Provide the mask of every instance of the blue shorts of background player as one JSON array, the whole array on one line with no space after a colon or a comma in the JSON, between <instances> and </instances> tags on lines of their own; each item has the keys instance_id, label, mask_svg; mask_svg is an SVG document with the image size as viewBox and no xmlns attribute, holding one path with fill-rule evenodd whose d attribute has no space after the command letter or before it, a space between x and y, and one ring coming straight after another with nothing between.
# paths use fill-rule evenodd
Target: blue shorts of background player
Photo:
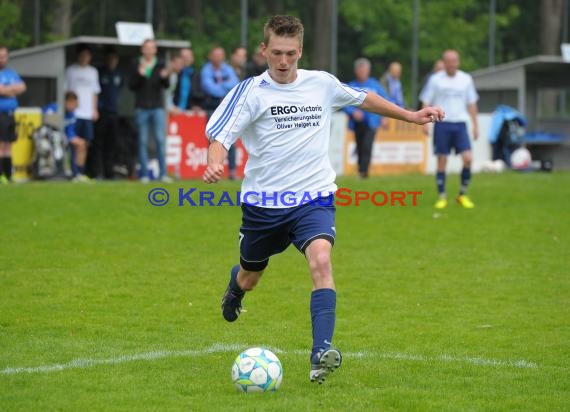
<instances>
[{"instance_id":1,"label":"blue shorts of background player","mask_svg":"<svg viewBox=\"0 0 570 412\"><path fill-rule=\"evenodd\" d=\"M74 92L68 91L65 95L64 106L65 104L64 132L70 144L71 150L71 167L74 178L74 181L90 181L84 174L84 170L87 153L88 142L93 138L93 123L91 120L77 119L74 113L78 106L78 97Z\"/></svg>"},{"instance_id":2,"label":"blue shorts of background player","mask_svg":"<svg viewBox=\"0 0 570 412\"><path fill-rule=\"evenodd\" d=\"M88 143L92 141L94 137L94 122L89 119L83 119L77 118L75 127L75 131L78 137L85 139Z\"/></svg>"},{"instance_id":3,"label":"blue shorts of background player","mask_svg":"<svg viewBox=\"0 0 570 412\"><path fill-rule=\"evenodd\" d=\"M434 125L434 153L437 155L449 155L452 148L458 154L471 149L470 141L465 122L439 122Z\"/></svg>"},{"instance_id":4,"label":"blue shorts of background player","mask_svg":"<svg viewBox=\"0 0 570 412\"><path fill-rule=\"evenodd\" d=\"M447 157L453 149L456 154L461 154L464 165L460 174L460 187L457 199L457 203L466 208L472 208L475 206L466 195L466 191L471 179L471 173L470 169L471 159L471 147L470 140L465 122L440 122L435 124L434 129L434 150L435 154L438 158L438 168L436 172L436 180L439 194L439 198L435 205L436 209L444 209L447 205L447 198L445 192L445 183L446 179L445 166Z\"/></svg>"}]
</instances>

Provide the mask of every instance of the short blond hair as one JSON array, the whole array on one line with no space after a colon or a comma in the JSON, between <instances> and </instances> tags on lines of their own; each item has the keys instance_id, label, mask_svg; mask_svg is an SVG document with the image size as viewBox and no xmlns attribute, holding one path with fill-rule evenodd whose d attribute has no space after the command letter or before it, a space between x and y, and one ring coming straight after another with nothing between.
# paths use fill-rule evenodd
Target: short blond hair
<instances>
[{"instance_id":1,"label":"short blond hair","mask_svg":"<svg viewBox=\"0 0 570 412\"><path fill-rule=\"evenodd\" d=\"M303 44L304 27L299 18L289 15L276 15L269 19L264 26L264 41L266 45L269 43L270 36L273 34L282 37L298 37L301 47Z\"/></svg>"}]
</instances>

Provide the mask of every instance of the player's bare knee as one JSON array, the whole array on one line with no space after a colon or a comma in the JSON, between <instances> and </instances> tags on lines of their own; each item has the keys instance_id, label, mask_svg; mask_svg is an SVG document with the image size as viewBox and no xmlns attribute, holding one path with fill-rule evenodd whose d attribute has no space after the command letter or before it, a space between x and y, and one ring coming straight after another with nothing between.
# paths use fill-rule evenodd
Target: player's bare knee
<instances>
[{"instance_id":1,"label":"player's bare knee","mask_svg":"<svg viewBox=\"0 0 570 412\"><path fill-rule=\"evenodd\" d=\"M447 160L447 156L438 156L437 160L438 166L438 170L440 171L444 171L446 167Z\"/></svg>"},{"instance_id":2,"label":"player's bare knee","mask_svg":"<svg viewBox=\"0 0 570 412\"><path fill-rule=\"evenodd\" d=\"M465 152L462 157L463 159L463 164L465 168L469 168L471 167L472 159L472 154L469 150L469 152Z\"/></svg>"},{"instance_id":3,"label":"player's bare knee","mask_svg":"<svg viewBox=\"0 0 570 412\"><path fill-rule=\"evenodd\" d=\"M322 278L330 277L332 272L331 268L331 264L330 253L323 251L317 253L313 256L309 258L309 266L314 278L316 276Z\"/></svg>"}]
</instances>

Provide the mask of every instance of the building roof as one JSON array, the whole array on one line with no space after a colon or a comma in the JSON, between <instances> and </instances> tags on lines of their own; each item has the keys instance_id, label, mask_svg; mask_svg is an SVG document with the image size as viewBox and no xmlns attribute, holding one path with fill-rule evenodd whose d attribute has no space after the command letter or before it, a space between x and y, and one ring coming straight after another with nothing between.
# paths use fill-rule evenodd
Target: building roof
<instances>
[{"instance_id":1,"label":"building roof","mask_svg":"<svg viewBox=\"0 0 570 412\"><path fill-rule=\"evenodd\" d=\"M479 78L503 72L524 69L528 72L539 72L543 73L554 72L563 72L567 73L570 69L570 62L564 61L561 56L547 55L539 55L530 57L478 70L471 72L472 78Z\"/></svg>"},{"instance_id":2,"label":"building roof","mask_svg":"<svg viewBox=\"0 0 570 412\"><path fill-rule=\"evenodd\" d=\"M15 57L33 54L47 51L53 49L61 48L82 43L96 45L105 45L130 46L121 44L117 38L113 37L91 36L80 36L69 39L27 48L10 51L10 58ZM165 48L183 48L191 46L191 42L183 40L163 40L155 39L158 47Z\"/></svg>"}]
</instances>

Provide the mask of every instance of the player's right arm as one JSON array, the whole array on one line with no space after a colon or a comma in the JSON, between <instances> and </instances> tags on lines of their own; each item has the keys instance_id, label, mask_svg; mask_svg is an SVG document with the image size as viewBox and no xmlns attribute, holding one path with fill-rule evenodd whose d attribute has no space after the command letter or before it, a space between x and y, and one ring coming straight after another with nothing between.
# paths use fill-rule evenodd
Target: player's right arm
<instances>
[{"instance_id":1,"label":"player's right arm","mask_svg":"<svg viewBox=\"0 0 570 412\"><path fill-rule=\"evenodd\" d=\"M246 103L246 99L249 94L254 78L248 78L234 87L226 96L211 116L206 127L206 136L210 142L208 153L208 164L203 176L204 183L215 183L221 179L224 169L223 163L230 148L241 135L248 126L252 118L250 107Z\"/></svg>"},{"instance_id":2,"label":"player's right arm","mask_svg":"<svg viewBox=\"0 0 570 412\"><path fill-rule=\"evenodd\" d=\"M215 140L209 145L208 152L207 167L203 175L203 181L206 183L216 183L223 177L224 167L223 163L228 152L221 142Z\"/></svg>"},{"instance_id":3,"label":"player's right arm","mask_svg":"<svg viewBox=\"0 0 570 412\"><path fill-rule=\"evenodd\" d=\"M322 72L331 79L336 87L333 88L332 99L333 103L331 107L336 109L351 105L356 106L361 109L370 112L400 120L421 125L430 122L441 121L444 116L443 110L437 107L427 107L415 112L409 111L398 106L374 92L368 92L361 89L357 89L341 83L337 78L325 72Z\"/></svg>"}]
</instances>

